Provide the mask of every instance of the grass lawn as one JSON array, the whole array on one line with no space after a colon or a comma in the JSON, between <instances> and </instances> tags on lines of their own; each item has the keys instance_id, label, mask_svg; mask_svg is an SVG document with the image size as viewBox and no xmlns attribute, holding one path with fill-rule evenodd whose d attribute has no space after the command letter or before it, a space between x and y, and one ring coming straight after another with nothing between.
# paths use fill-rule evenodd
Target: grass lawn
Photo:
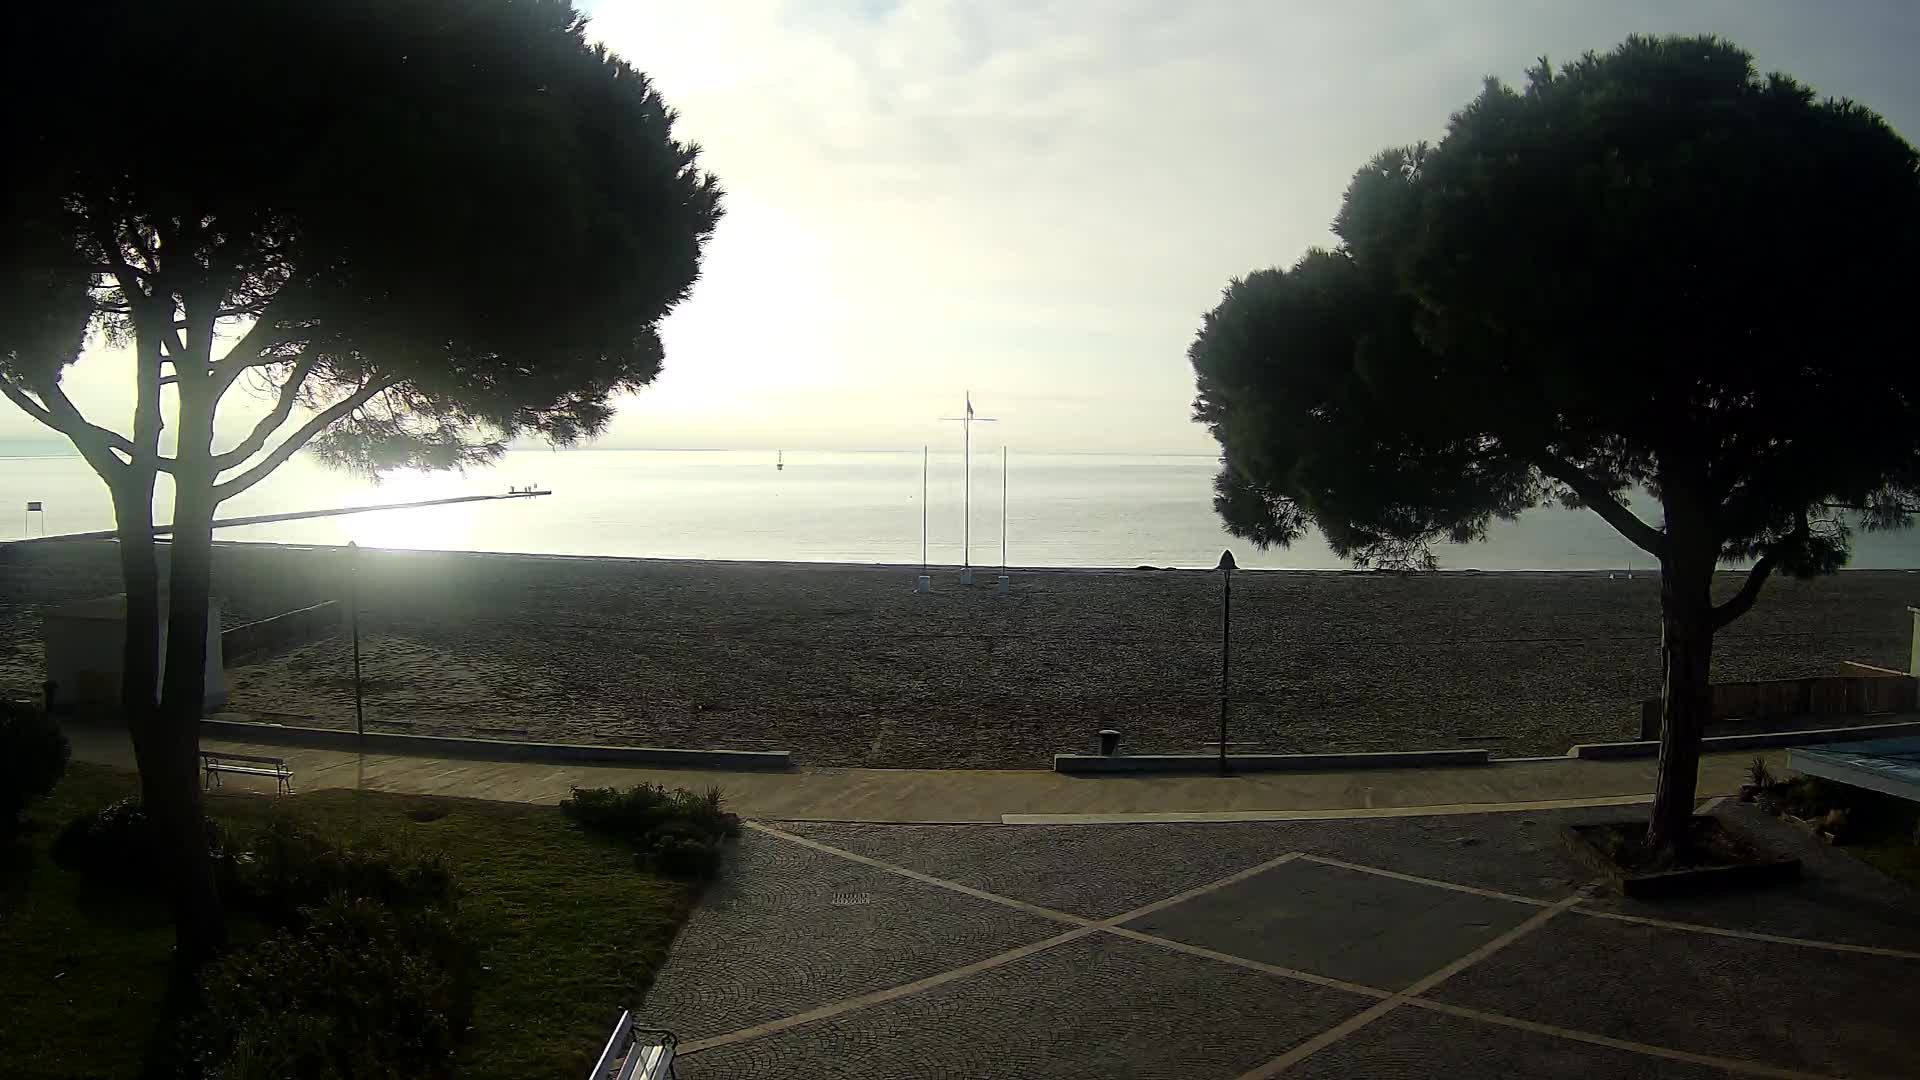
<instances>
[{"instance_id":1,"label":"grass lawn","mask_svg":"<svg viewBox=\"0 0 1920 1080\"><path fill-rule=\"evenodd\" d=\"M211 794L208 811L238 833L249 831L276 813L289 812L338 835L381 832L391 843L442 850L464 889L462 908L478 935L482 952L472 1023L459 1055L462 1078L568 1078L584 1075L620 1008L635 1003L647 987L691 901L688 885L638 872L628 849L580 832L555 807L331 789L282 799L251 793ZM132 772L75 763L52 796L29 811L30 831L10 850L0 851L0 1071L10 1078L136 1077L165 994L173 932L164 903L154 898L91 888L50 861L49 846L61 821L138 790Z\"/></svg>"}]
</instances>

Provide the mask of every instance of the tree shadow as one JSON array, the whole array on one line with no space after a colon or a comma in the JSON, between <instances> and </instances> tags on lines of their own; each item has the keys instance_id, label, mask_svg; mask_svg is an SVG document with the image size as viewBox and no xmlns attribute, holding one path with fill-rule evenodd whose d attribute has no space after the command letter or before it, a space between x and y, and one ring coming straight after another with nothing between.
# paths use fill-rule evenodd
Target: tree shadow
<instances>
[{"instance_id":1,"label":"tree shadow","mask_svg":"<svg viewBox=\"0 0 1920 1080\"><path fill-rule=\"evenodd\" d=\"M10 914L24 898L32 883L37 863L33 846L25 837L17 835L0 840L0 915Z\"/></svg>"},{"instance_id":2,"label":"tree shadow","mask_svg":"<svg viewBox=\"0 0 1920 1080\"><path fill-rule=\"evenodd\" d=\"M193 1019L199 1007L201 991L200 970L180 962L176 959L171 968L167 987L143 1053L140 1080L172 1080L196 1074L191 1068L195 1054Z\"/></svg>"},{"instance_id":3,"label":"tree shadow","mask_svg":"<svg viewBox=\"0 0 1920 1080\"><path fill-rule=\"evenodd\" d=\"M170 925L171 917L164 900L149 887L138 881L119 879L94 879L82 877L73 894L76 909L87 921L141 930L154 930Z\"/></svg>"}]
</instances>

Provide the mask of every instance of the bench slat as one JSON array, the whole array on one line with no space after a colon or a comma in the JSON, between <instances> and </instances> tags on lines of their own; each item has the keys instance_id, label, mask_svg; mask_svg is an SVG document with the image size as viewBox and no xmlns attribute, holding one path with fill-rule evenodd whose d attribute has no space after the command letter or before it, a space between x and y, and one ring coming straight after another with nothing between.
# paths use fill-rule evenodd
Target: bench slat
<instances>
[{"instance_id":1,"label":"bench slat","mask_svg":"<svg viewBox=\"0 0 1920 1080\"><path fill-rule=\"evenodd\" d=\"M204 759L213 760L227 760L274 764L284 766L286 760L282 757L232 752L203 751L199 752Z\"/></svg>"},{"instance_id":2,"label":"bench slat","mask_svg":"<svg viewBox=\"0 0 1920 1080\"><path fill-rule=\"evenodd\" d=\"M623 1010L603 1051L590 1074L590 1080L608 1080L614 1063L624 1046L632 1025L631 1012Z\"/></svg>"},{"instance_id":3,"label":"bench slat","mask_svg":"<svg viewBox=\"0 0 1920 1080\"><path fill-rule=\"evenodd\" d=\"M284 769L280 770L240 766L216 764L210 764L204 767L209 771L224 772L273 777L284 777L292 775Z\"/></svg>"},{"instance_id":4,"label":"bench slat","mask_svg":"<svg viewBox=\"0 0 1920 1080\"><path fill-rule=\"evenodd\" d=\"M619 1076L619 1080L667 1080L667 1066L671 1060L671 1049L664 1045L637 1045L632 1048Z\"/></svg>"}]
</instances>

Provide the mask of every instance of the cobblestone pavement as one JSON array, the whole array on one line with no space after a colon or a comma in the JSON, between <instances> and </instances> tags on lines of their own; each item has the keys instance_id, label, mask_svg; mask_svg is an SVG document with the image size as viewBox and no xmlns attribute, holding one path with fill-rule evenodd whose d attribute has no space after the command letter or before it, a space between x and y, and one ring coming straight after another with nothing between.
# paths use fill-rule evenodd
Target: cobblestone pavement
<instances>
[{"instance_id":1,"label":"cobblestone pavement","mask_svg":"<svg viewBox=\"0 0 1920 1080\"><path fill-rule=\"evenodd\" d=\"M1800 855L1806 876L1796 885L1650 905L1598 895L1557 842L1562 825L1621 816L1619 808L1368 820L1225 824L1065 826L907 826L754 822L690 920L639 1013L646 1024L676 1030L683 1078L868 1077L1514 1077L1909 1076L1920 1047L1913 986L1920 985L1920 897L1845 856L1736 805L1716 812L1762 847Z\"/></svg>"}]
</instances>

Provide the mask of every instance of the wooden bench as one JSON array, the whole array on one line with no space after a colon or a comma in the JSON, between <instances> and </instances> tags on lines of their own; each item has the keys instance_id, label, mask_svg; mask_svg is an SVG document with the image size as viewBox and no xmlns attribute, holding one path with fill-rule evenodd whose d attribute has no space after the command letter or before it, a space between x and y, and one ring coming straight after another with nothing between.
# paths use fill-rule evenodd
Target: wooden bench
<instances>
[{"instance_id":1,"label":"wooden bench","mask_svg":"<svg viewBox=\"0 0 1920 1080\"><path fill-rule=\"evenodd\" d=\"M290 794L292 773L283 758L232 752L201 751L205 786L218 787L221 773L232 773L270 777L275 778L278 792Z\"/></svg>"},{"instance_id":2,"label":"wooden bench","mask_svg":"<svg viewBox=\"0 0 1920 1080\"><path fill-rule=\"evenodd\" d=\"M677 1037L669 1031L634 1028L632 1012L623 1010L588 1080L666 1080L675 1076L673 1062Z\"/></svg>"}]
</instances>

